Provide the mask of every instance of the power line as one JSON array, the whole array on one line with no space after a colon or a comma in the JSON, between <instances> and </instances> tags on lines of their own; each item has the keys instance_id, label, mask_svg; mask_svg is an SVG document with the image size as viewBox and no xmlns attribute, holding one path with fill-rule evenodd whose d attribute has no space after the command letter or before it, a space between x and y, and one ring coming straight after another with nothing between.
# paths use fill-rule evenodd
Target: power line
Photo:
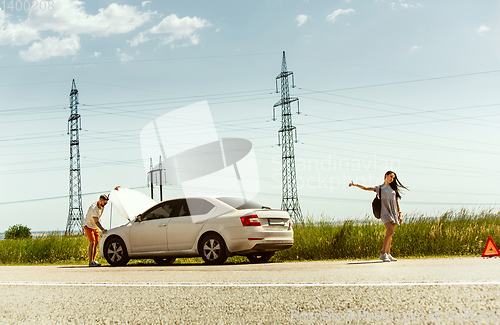
<instances>
[{"instance_id":1,"label":"power line","mask_svg":"<svg viewBox=\"0 0 500 325\"><path fill-rule=\"evenodd\" d=\"M468 202L447 202L425 201L418 201L404 200L404 205L441 205L464 206L470 205L477 206L499 206L500 203ZM317 200L341 203L351 202L352 203L368 203L367 199L346 198L342 197L322 196L318 196L302 195L303 198L311 200ZM63 196L56 196L21 200L4 202L0 202L0 205L31 203L43 201L48 201L60 199L68 199L68 194ZM259 196L280 198L279 194L271 192L259 192ZM109 192L109 189L99 191L83 193L82 196L96 195ZM148 186L137 186L136 187L132 187L129 189L144 189ZM469 193L464 193L465 195L469 195Z\"/></svg>"},{"instance_id":2,"label":"power line","mask_svg":"<svg viewBox=\"0 0 500 325\"><path fill-rule=\"evenodd\" d=\"M295 55L304 57L312 59L324 61L337 63L347 65L369 69L380 71L389 72L413 76L430 78L430 77L423 75L405 72L398 71L394 70L375 67L347 62L329 59L306 56L298 54L295 54ZM453 81L468 84L482 86L484 87L486 85L480 85L468 82L460 81ZM490 85L489 85L485 87L489 87L494 88L500 88L498 87ZM487 73L489 72L480 72L477 74ZM495 71L500 71L500 70L492 70ZM464 74L468 76L470 74ZM458 75L461 76L463 75Z\"/></svg>"},{"instance_id":3,"label":"power line","mask_svg":"<svg viewBox=\"0 0 500 325\"><path fill-rule=\"evenodd\" d=\"M500 72L500 70L490 70L488 71L476 72L444 76L419 79L393 82L377 84L349 87L320 91L326 93L331 92L335 92L351 90L364 89L370 88L390 86L403 84L407 84L421 82L440 80L470 76L498 73Z\"/></svg>"}]
</instances>

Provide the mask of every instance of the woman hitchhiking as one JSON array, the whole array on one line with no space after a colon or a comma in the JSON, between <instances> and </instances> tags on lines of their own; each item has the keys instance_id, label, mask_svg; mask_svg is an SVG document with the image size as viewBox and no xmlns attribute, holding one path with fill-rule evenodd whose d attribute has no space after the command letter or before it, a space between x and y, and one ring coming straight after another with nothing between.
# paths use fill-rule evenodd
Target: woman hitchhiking
<instances>
[{"instance_id":1,"label":"woman hitchhiking","mask_svg":"<svg viewBox=\"0 0 500 325\"><path fill-rule=\"evenodd\" d=\"M355 186L364 190L378 192L380 187L381 196L380 198L382 203L381 208L380 218L386 228L386 232L382 249L382 253L380 259L385 262L398 261L390 255L390 251L392 236L396 226L402 224L402 218L398 200L401 198L400 191L401 188L408 190L398 179L396 173L392 171L387 171L384 178L384 182L382 185L378 185L374 187L368 187L351 182L348 187Z\"/></svg>"}]
</instances>

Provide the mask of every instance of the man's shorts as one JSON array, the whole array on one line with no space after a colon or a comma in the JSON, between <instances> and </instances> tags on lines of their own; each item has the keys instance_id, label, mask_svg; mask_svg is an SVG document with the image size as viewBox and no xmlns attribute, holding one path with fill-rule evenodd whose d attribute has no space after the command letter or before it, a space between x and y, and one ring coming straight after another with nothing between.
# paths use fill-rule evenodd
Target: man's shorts
<instances>
[{"instance_id":1,"label":"man's shorts","mask_svg":"<svg viewBox=\"0 0 500 325\"><path fill-rule=\"evenodd\" d=\"M99 230L97 229L92 229L86 226L84 226L84 229L86 234L89 241L90 242L99 242Z\"/></svg>"}]
</instances>

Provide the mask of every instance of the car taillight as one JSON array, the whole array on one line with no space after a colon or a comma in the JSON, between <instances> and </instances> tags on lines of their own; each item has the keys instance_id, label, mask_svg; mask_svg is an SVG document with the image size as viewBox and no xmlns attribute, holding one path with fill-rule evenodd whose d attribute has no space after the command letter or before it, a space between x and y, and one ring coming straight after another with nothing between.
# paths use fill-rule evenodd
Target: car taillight
<instances>
[{"instance_id":1,"label":"car taillight","mask_svg":"<svg viewBox=\"0 0 500 325\"><path fill-rule=\"evenodd\" d=\"M257 216L258 215L252 215L248 216L244 216L240 218L243 226L261 226L261 224Z\"/></svg>"}]
</instances>

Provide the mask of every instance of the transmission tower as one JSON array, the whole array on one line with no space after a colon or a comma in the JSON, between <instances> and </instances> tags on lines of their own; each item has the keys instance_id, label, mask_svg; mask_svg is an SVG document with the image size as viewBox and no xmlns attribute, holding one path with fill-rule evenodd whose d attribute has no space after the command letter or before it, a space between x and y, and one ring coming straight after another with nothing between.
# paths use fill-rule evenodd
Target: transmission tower
<instances>
[{"instance_id":1,"label":"transmission tower","mask_svg":"<svg viewBox=\"0 0 500 325\"><path fill-rule=\"evenodd\" d=\"M78 91L76 87L75 81L73 78L70 96L70 104L71 114L68 120L68 134L70 134L70 164L69 187L69 211L65 233L69 234L73 232L83 232L83 218L82 203L81 182L80 163L79 140L79 132L81 129L81 117L78 113Z\"/></svg>"},{"instance_id":2,"label":"transmission tower","mask_svg":"<svg viewBox=\"0 0 500 325\"><path fill-rule=\"evenodd\" d=\"M289 76L292 76L292 88L295 87L293 72L287 70L285 51L283 51L283 56L282 61L281 72L276 78L276 91L278 94L278 79L281 79L281 98L273 107L273 120L276 120L275 113L275 108L281 105L281 117L282 125L278 133L278 143L282 148L282 205L281 209L288 211L294 223L303 223L303 218L298 198L296 175L294 148L294 132L295 134L295 142L297 142L297 132L296 128L292 123L291 103L297 101L298 107L298 98L294 97L290 99L289 86ZM297 113L300 114L299 107Z\"/></svg>"}]
</instances>

